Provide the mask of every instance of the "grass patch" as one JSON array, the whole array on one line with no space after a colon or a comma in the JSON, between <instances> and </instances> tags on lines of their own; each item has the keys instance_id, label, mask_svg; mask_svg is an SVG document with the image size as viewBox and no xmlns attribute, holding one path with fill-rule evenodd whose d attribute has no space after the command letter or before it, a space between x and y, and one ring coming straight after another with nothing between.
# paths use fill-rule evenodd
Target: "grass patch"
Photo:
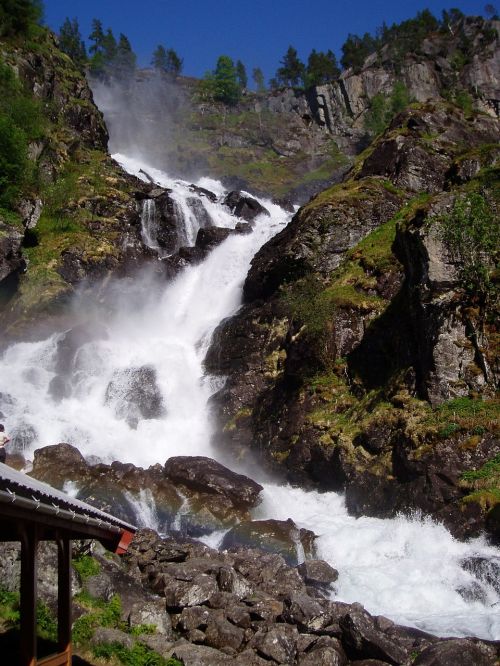
<instances>
[{"instance_id":1,"label":"grass patch","mask_svg":"<svg viewBox=\"0 0 500 666\"><path fill-rule=\"evenodd\" d=\"M131 648L127 648L117 643L96 645L92 649L93 656L108 661L114 658L121 664L128 666L182 666L182 662L178 661L177 659L171 658L167 660L160 655L154 652L141 643L137 643Z\"/></svg>"},{"instance_id":2,"label":"grass patch","mask_svg":"<svg viewBox=\"0 0 500 666\"><path fill-rule=\"evenodd\" d=\"M101 569L100 565L96 559L89 555L83 555L73 560L72 564L74 569L77 571L83 581L91 577L99 574Z\"/></svg>"}]
</instances>

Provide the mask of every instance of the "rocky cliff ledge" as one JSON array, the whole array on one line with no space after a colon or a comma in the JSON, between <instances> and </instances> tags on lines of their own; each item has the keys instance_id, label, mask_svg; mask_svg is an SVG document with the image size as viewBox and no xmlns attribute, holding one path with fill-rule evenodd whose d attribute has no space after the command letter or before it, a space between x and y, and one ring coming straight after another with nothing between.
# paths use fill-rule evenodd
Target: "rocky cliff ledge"
<instances>
[{"instance_id":1,"label":"rocky cliff ledge","mask_svg":"<svg viewBox=\"0 0 500 666\"><path fill-rule=\"evenodd\" d=\"M30 41L8 40L0 42L0 64L13 74L22 102L36 117L41 126L36 138L30 141L28 153L32 176L26 180L12 210L0 208L0 304L2 308L2 333L4 337L33 337L51 329L57 320L65 319L68 299L83 281L92 283L107 276L131 270L149 257L148 249L143 245L140 232L140 206L134 197L137 191L147 192L150 188L125 173L107 154L108 135L102 115L94 103L92 93L83 74L58 48L53 35L42 29Z\"/></svg>"},{"instance_id":2,"label":"rocky cliff ledge","mask_svg":"<svg viewBox=\"0 0 500 666\"><path fill-rule=\"evenodd\" d=\"M226 384L212 402L220 426L215 442L239 458L252 448L273 470L280 470L291 482L345 491L348 506L352 513L389 516L418 507L443 521L460 537L476 534L485 526L498 538L499 477L498 402L493 394L498 380L497 278L494 271L498 233L498 121L482 113L468 116L452 105L429 103L414 106L397 117L388 129L359 160L343 183L324 191L299 210L289 226L262 248L255 258L244 286L245 305L233 319L220 324L205 363L209 371L229 376Z\"/></svg>"}]
</instances>

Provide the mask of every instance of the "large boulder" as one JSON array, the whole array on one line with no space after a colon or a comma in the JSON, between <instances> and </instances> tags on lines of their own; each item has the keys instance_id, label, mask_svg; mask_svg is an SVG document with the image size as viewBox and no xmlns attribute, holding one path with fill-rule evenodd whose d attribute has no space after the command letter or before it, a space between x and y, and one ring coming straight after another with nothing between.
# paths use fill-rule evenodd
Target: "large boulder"
<instances>
[{"instance_id":1,"label":"large boulder","mask_svg":"<svg viewBox=\"0 0 500 666\"><path fill-rule=\"evenodd\" d=\"M302 550L309 558L314 550L314 542L315 536L311 531L299 528L292 520L282 521L271 519L263 521L251 521L239 524L231 529L224 537L221 547L225 549L240 547L258 548L266 552L280 554L288 564L293 566L297 564Z\"/></svg>"},{"instance_id":2,"label":"large boulder","mask_svg":"<svg viewBox=\"0 0 500 666\"><path fill-rule=\"evenodd\" d=\"M111 405L117 417L126 421L132 428L136 428L139 421L144 420L161 418L165 413L164 400L157 382L156 370L148 365L135 368L128 368L115 372L106 390L105 403Z\"/></svg>"},{"instance_id":3,"label":"large boulder","mask_svg":"<svg viewBox=\"0 0 500 666\"><path fill-rule=\"evenodd\" d=\"M225 198L224 203L231 211L235 215L244 219L250 222L256 218L259 215L263 214L268 216L271 214L257 200L238 191L231 191Z\"/></svg>"},{"instance_id":4,"label":"large boulder","mask_svg":"<svg viewBox=\"0 0 500 666\"><path fill-rule=\"evenodd\" d=\"M181 484L193 490L211 494L221 495L229 499L236 507L247 510L258 503L259 495L263 488L260 484L243 475L235 473L213 459L201 456L190 457L184 456L170 458L165 464L164 469L166 477L177 484Z\"/></svg>"}]
</instances>

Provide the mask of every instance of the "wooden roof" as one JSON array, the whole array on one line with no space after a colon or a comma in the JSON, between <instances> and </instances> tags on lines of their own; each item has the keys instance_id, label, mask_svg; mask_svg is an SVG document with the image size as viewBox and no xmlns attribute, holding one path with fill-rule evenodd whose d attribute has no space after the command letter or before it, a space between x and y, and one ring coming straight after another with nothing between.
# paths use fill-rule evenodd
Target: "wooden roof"
<instances>
[{"instance_id":1,"label":"wooden roof","mask_svg":"<svg viewBox=\"0 0 500 666\"><path fill-rule=\"evenodd\" d=\"M0 541L18 540L19 522L38 525L39 539L54 539L56 534L63 533L71 539L98 539L108 548L117 552L124 552L138 528L52 487L25 474L0 463Z\"/></svg>"}]
</instances>

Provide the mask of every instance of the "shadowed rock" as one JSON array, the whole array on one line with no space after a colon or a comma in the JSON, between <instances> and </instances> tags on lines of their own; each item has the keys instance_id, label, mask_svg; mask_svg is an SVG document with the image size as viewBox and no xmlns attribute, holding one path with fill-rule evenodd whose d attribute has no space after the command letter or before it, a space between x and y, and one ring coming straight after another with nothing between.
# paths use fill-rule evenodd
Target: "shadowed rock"
<instances>
[{"instance_id":1,"label":"shadowed rock","mask_svg":"<svg viewBox=\"0 0 500 666\"><path fill-rule=\"evenodd\" d=\"M186 457L171 457L165 464L164 470L167 477L176 483L180 483L194 490L222 495L230 499L235 506L244 509L252 508L258 501L259 493L263 490L262 486L244 475L233 472L214 460L206 457Z\"/></svg>"}]
</instances>

